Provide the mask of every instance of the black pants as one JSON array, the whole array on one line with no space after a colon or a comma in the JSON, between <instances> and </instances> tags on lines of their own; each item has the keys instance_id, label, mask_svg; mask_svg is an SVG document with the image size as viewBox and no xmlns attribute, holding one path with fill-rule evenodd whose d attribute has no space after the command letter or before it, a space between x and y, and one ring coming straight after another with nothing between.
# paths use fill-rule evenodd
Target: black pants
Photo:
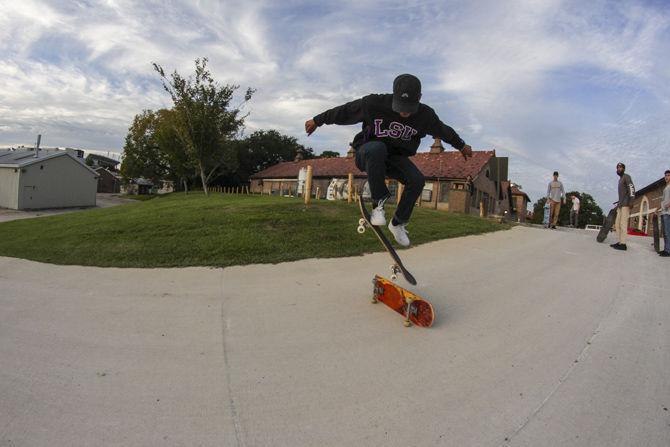
<instances>
[{"instance_id":1,"label":"black pants","mask_svg":"<svg viewBox=\"0 0 670 447\"><path fill-rule=\"evenodd\" d=\"M408 223L416 202L422 192L425 182L424 176L408 157L394 154L389 154L387 146L381 141L371 141L360 146L356 153L356 166L368 174L368 181L373 201L375 203L390 196L390 193L385 183L385 178L388 177L397 180L405 186L395 214L396 220L401 223Z\"/></svg>"}]
</instances>

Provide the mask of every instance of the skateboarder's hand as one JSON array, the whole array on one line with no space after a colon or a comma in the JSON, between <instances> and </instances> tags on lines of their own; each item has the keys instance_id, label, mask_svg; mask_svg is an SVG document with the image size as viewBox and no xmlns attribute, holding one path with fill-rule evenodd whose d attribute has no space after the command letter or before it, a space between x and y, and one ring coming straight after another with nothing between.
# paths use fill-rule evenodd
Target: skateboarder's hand
<instances>
[{"instance_id":1,"label":"skateboarder's hand","mask_svg":"<svg viewBox=\"0 0 670 447\"><path fill-rule=\"evenodd\" d=\"M316 129L318 127L313 119L311 119L305 122L305 130L308 136L312 134Z\"/></svg>"},{"instance_id":2,"label":"skateboarder's hand","mask_svg":"<svg viewBox=\"0 0 670 447\"><path fill-rule=\"evenodd\" d=\"M468 157L472 157L472 149L470 145L466 144L465 144L461 151L460 151L466 161L467 161Z\"/></svg>"}]
</instances>

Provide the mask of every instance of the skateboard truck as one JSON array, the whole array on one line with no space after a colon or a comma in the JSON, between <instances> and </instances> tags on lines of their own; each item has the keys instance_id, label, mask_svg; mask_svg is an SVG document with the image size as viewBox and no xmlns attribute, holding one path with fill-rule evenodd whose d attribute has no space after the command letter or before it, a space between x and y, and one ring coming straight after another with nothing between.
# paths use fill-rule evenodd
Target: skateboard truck
<instances>
[{"instance_id":1,"label":"skateboard truck","mask_svg":"<svg viewBox=\"0 0 670 447\"><path fill-rule=\"evenodd\" d=\"M410 327L412 323L411 324L410 318L413 300L409 297L405 297L405 302L407 303L406 318L403 324L404 324L405 327Z\"/></svg>"},{"instance_id":2,"label":"skateboard truck","mask_svg":"<svg viewBox=\"0 0 670 447\"><path fill-rule=\"evenodd\" d=\"M395 281L396 279L397 281L397 276L401 271L400 267L396 264L392 264L390 267L391 273L391 279Z\"/></svg>"},{"instance_id":3,"label":"skateboard truck","mask_svg":"<svg viewBox=\"0 0 670 447\"><path fill-rule=\"evenodd\" d=\"M360 218L358 223L359 223L357 230L357 231L359 234L363 234L365 231L366 223L365 219L361 218Z\"/></svg>"}]
</instances>

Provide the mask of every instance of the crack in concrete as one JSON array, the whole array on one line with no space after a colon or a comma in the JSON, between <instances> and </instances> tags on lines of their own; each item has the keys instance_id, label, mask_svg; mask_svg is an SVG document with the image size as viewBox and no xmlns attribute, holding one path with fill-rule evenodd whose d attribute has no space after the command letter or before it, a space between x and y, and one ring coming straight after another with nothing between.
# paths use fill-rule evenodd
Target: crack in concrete
<instances>
[{"instance_id":1,"label":"crack in concrete","mask_svg":"<svg viewBox=\"0 0 670 447\"><path fill-rule=\"evenodd\" d=\"M501 446L504 447L510 444L515 437L532 421L551 399L559 389L568 379L575 369L581 362L586 355L591 346L593 341L600 332L602 324L610 315L616 303L620 296L623 289L623 284L620 284L614 297L610 302L602 316L599 320L598 324L587 341L577 358L560 378L558 382L555 386L545 398L529 415L525 420L510 436L506 437Z\"/></svg>"},{"instance_id":2,"label":"crack in concrete","mask_svg":"<svg viewBox=\"0 0 670 447\"><path fill-rule=\"evenodd\" d=\"M223 282L224 269L221 269L221 314L222 336L222 348L226 386L228 394L228 406L230 410L235 432L236 444L239 447L244 447L244 443L242 437L242 430L240 425L240 421L232 391L232 384L230 370L230 363L228 353L226 346L226 332L227 324L224 310L225 302Z\"/></svg>"}]
</instances>

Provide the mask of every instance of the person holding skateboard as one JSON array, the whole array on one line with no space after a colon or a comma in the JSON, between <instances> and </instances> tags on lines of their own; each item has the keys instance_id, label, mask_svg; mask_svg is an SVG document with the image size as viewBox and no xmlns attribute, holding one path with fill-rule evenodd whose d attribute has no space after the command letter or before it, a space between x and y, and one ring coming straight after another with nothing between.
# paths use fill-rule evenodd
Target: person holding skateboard
<instances>
[{"instance_id":1,"label":"person holding skateboard","mask_svg":"<svg viewBox=\"0 0 670 447\"><path fill-rule=\"evenodd\" d=\"M362 123L362 129L355 137L352 145L356 152L355 162L359 170L367 172L374 209L371 214L371 223L376 226L386 225L384 204L391 195L385 183L385 177L390 177L405 185L399 204L393 217L388 226L396 241L403 246L409 246L410 242L406 228L417 200L421 194L425 183L424 176L409 158L415 155L421 140L424 136L429 135L447 142L462 153L465 159L472 156L472 150L452 128L442 122L432 108L420 102L421 96L421 84L418 78L410 74L401 74L393 81L393 94L371 94L328 110L305 122L306 133L310 135L319 127L325 124L348 125Z\"/></svg>"},{"instance_id":2,"label":"person holding skateboard","mask_svg":"<svg viewBox=\"0 0 670 447\"><path fill-rule=\"evenodd\" d=\"M617 211L615 223L615 229L618 238L618 242L610 246L618 250L627 250L626 242L628 227L628 222L630 214L630 207L635 196L635 189L630 175L625 173L625 164L621 162L617 164L617 174L620 178L618 184L618 196Z\"/></svg>"},{"instance_id":3,"label":"person holding skateboard","mask_svg":"<svg viewBox=\"0 0 670 447\"><path fill-rule=\"evenodd\" d=\"M659 255L663 257L670 257L670 170L666 170L664 174L666 185L663 191L661 206L661 225L664 242L664 250L659 252Z\"/></svg>"},{"instance_id":4,"label":"person holding skateboard","mask_svg":"<svg viewBox=\"0 0 670 447\"><path fill-rule=\"evenodd\" d=\"M562 183L558 179L559 173L554 170L553 179L548 185L547 194L547 200L550 205L550 228L555 229L557 224L561 206L561 202L565 203L565 191Z\"/></svg>"}]
</instances>

